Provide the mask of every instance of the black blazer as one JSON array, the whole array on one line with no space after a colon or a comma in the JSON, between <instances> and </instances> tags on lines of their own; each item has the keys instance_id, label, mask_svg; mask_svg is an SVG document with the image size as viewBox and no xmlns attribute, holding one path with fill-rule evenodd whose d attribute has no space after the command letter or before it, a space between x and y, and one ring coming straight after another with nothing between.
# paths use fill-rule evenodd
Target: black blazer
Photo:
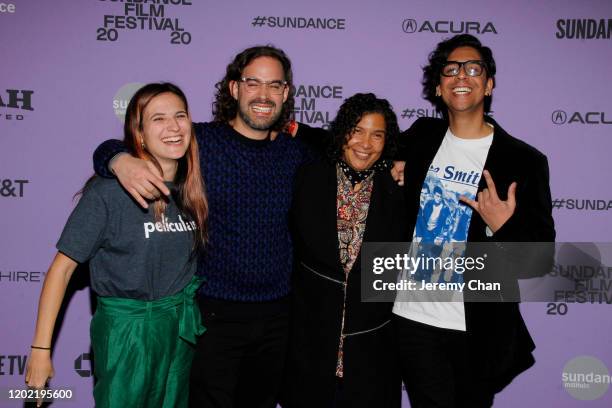
<instances>
[{"instance_id":1,"label":"black blazer","mask_svg":"<svg viewBox=\"0 0 612 408\"><path fill-rule=\"evenodd\" d=\"M319 297L307 300L312 303L307 306L308 314L315 315L319 313L330 320L329 324L339 325L343 301L342 286L337 282L344 282L345 277L339 256L337 229L337 205L336 200L337 188L336 165L325 162L318 162L301 167L297 174L291 216L291 227L294 246L296 267L294 275L294 289L299 297L301 289L326 282L324 286L331 293L321 293L322 288L318 287ZM375 173L363 242L385 242L408 241L411 231L406 225L406 208L402 189L392 178L389 171ZM345 332L354 332L368 330L378 326L390 318L391 303L361 303L361 263L358 257L349 274L347 294L347 313L345 321ZM338 329L332 332L338 334Z\"/></svg>"},{"instance_id":2,"label":"black blazer","mask_svg":"<svg viewBox=\"0 0 612 408\"><path fill-rule=\"evenodd\" d=\"M486 233L486 224L477 213L473 212L468 233L468 242L554 242L555 236L549 181L549 171L546 157L535 148L511 136L492 119L484 118L495 126L493 140L484 167L489 171L495 183L500 199L505 200L510 183L517 181L516 199L517 206L511 218L490 238ZM535 347L522 318L517 303L483 303L465 302L465 314L470 360L474 370L492 383L497 392L511 382L514 377L531 366L535 361L531 353ZM408 227L413 232L418 212L420 192L429 167L448 129L448 122L442 119L420 118L401 136L400 157L406 161L405 174L405 187L408 210ZM478 187L479 192L486 188L486 182L483 176ZM549 256L542 264L551 264L553 256Z\"/></svg>"},{"instance_id":3,"label":"black blazer","mask_svg":"<svg viewBox=\"0 0 612 408\"><path fill-rule=\"evenodd\" d=\"M334 399L336 384L335 373L341 329L345 274L340 262L337 228L337 183L336 166L330 163L320 162L304 166L298 171L291 214L291 223L296 265L293 276L293 315L284 398L286 407L328 407ZM361 263L358 257L349 274L346 297L344 356L344 365L347 372L343 384L348 404L355 408L368 408L373 406L389 408L399 407L401 403L401 379L395 363L392 327L390 321L393 303L361 302ZM406 208L402 189L392 179L388 171L375 173L363 242L406 241L411 231L406 226Z\"/></svg>"}]
</instances>

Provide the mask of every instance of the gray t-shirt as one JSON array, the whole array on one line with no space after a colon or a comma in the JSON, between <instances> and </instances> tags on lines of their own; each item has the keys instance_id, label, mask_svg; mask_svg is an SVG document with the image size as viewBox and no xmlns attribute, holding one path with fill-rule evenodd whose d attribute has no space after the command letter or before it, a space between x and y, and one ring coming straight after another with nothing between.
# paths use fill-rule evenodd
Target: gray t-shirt
<instances>
[{"instance_id":1,"label":"gray t-shirt","mask_svg":"<svg viewBox=\"0 0 612 408\"><path fill-rule=\"evenodd\" d=\"M104 179L96 177L84 193L69 218L57 244L57 249L75 261L82 263L89 260L92 288L97 295L146 300L153 300L176 294L184 288L195 273L196 259L190 259L195 223L179 212L174 202L171 198L161 221L156 223L152 204L147 211L142 209L123 189L115 179Z\"/></svg>"}]
</instances>

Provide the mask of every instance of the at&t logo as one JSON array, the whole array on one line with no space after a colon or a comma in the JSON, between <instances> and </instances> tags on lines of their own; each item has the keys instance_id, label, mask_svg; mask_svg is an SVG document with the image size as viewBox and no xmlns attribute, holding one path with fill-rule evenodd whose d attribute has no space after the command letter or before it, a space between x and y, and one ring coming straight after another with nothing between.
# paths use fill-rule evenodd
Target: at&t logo
<instances>
[{"instance_id":1,"label":"at&t logo","mask_svg":"<svg viewBox=\"0 0 612 408\"><path fill-rule=\"evenodd\" d=\"M18 198L24 197L24 185L29 183L29 180L25 179L0 179L0 196L3 197L20 197Z\"/></svg>"}]
</instances>

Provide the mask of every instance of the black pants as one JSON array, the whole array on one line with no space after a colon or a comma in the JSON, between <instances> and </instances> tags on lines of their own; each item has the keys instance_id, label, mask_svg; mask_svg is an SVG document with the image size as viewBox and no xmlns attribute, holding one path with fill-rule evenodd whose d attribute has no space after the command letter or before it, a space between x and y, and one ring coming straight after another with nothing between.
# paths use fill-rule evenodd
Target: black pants
<instances>
[{"instance_id":1,"label":"black pants","mask_svg":"<svg viewBox=\"0 0 612 408\"><path fill-rule=\"evenodd\" d=\"M401 373L412 408L472 408L491 407L493 403L494 393L490 384L476 373L470 371L466 350L466 333L461 331L439 328L409 320L398 316L394 316L394 322L399 350Z\"/></svg>"},{"instance_id":2,"label":"black pants","mask_svg":"<svg viewBox=\"0 0 612 408\"><path fill-rule=\"evenodd\" d=\"M190 392L190 406L200 408L275 408L277 401L286 355L289 320L289 303L287 299L262 303L242 303L208 299L201 299L200 306L204 325L208 328L199 340L191 371Z\"/></svg>"}]
</instances>

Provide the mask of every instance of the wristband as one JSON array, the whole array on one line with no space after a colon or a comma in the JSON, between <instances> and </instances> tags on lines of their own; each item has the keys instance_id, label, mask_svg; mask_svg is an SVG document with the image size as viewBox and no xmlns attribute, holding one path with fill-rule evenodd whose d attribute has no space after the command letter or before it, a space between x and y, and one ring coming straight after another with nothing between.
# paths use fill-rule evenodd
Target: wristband
<instances>
[{"instance_id":1,"label":"wristband","mask_svg":"<svg viewBox=\"0 0 612 408\"><path fill-rule=\"evenodd\" d=\"M116 176L116 174L112 167L112 165L113 161L123 154L126 154L126 152L120 152L116 154L108 161L107 169L112 173L112 174Z\"/></svg>"}]
</instances>

